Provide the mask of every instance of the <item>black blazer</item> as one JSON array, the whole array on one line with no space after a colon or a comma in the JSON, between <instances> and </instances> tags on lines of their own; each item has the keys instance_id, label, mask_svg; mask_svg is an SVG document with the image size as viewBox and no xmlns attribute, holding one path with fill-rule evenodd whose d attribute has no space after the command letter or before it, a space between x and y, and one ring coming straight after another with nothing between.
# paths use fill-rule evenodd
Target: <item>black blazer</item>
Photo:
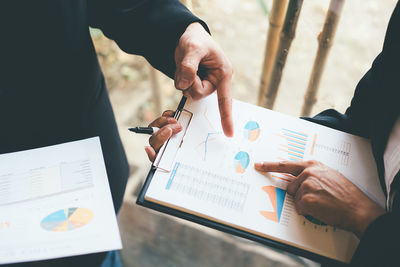
<instances>
[{"instance_id":1,"label":"black blazer","mask_svg":"<svg viewBox=\"0 0 400 267\"><path fill-rule=\"evenodd\" d=\"M129 170L124 150L121 143L104 81L89 32L89 26L100 28L106 36L116 41L121 48L128 53L142 55L155 67L172 77L175 71L174 52L178 40L189 24L196 21L206 25L191 13L177 0L1 0L0 6L0 154L44 146L96 136L100 137L115 208L116 212L121 205ZM104 253L37 263L41 266L98 266L104 258Z\"/></svg>"},{"instance_id":2,"label":"black blazer","mask_svg":"<svg viewBox=\"0 0 400 267\"><path fill-rule=\"evenodd\" d=\"M370 69L360 81L356 88L355 93L350 105L345 114L341 114L334 110L326 110L310 120L336 129L370 138L382 188L386 194L383 157L388 138L396 120L400 114L400 107L399 103L400 95L400 24L400 5L398 2L389 23L382 51L377 57ZM398 254L400 250L398 243L400 236L400 206L394 208L393 212L387 213L373 222L367 229L352 260L352 264L358 266L398 266ZM393 184L399 183L398 175Z\"/></svg>"}]
</instances>

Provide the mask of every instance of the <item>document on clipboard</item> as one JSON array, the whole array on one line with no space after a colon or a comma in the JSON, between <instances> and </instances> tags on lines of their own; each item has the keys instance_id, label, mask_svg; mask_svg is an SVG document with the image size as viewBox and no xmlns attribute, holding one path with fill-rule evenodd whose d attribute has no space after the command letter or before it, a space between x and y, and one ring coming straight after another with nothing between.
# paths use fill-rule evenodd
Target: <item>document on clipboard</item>
<instances>
[{"instance_id":1,"label":"document on clipboard","mask_svg":"<svg viewBox=\"0 0 400 267\"><path fill-rule=\"evenodd\" d=\"M286 187L294 177L284 174L274 173L262 174L254 170L254 162L287 160L296 161L315 159L339 171L347 177L373 200L384 207L385 197L381 189L370 145L369 140L266 109L234 100L233 105L233 115L235 130L234 136L230 139L224 136L220 121L217 98L214 94L199 101L187 100L178 119L184 129L168 141L164 146L142 189L137 202L142 205L189 220L322 262L331 261L349 262L359 242L356 236L349 232L329 226L311 217L297 215L292 197L286 193Z\"/></svg>"}]
</instances>

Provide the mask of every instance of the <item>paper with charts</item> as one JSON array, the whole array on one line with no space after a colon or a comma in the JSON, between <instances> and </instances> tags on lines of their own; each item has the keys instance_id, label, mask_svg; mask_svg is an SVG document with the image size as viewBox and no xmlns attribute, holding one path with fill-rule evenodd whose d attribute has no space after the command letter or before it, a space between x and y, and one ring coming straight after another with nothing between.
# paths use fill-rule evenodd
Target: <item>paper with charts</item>
<instances>
[{"instance_id":1,"label":"paper with charts","mask_svg":"<svg viewBox=\"0 0 400 267\"><path fill-rule=\"evenodd\" d=\"M184 109L191 111L193 115L187 129L171 139L162 158L160 164L171 161L171 172L157 170L146 193L145 199L157 203L211 219L218 222L331 258L346 262L350 260L359 242L352 233L331 227L311 217L300 216L296 213L292 197L286 193L287 184L295 177L285 174L271 173L264 175L254 171L254 163L261 161L278 161L285 160L296 161L316 159L341 172L383 207L385 199L378 180L377 172L368 140L289 116L238 101L233 100L233 113L235 133L233 138L225 138L221 127L216 96L212 95L198 102L188 100ZM179 119L184 125L190 116L184 111ZM181 148L177 150L177 142L184 136Z\"/></svg>"},{"instance_id":2,"label":"paper with charts","mask_svg":"<svg viewBox=\"0 0 400 267\"><path fill-rule=\"evenodd\" d=\"M97 137L84 140L31 150L0 155L0 264L40 260L119 249L122 247L114 210L99 139Z\"/></svg>"}]
</instances>

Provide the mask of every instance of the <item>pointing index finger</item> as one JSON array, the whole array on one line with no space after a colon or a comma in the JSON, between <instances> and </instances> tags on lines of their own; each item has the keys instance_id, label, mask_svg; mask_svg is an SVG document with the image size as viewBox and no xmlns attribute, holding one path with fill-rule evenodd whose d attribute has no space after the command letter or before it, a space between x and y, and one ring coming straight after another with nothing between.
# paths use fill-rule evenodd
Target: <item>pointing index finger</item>
<instances>
[{"instance_id":1,"label":"pointing index finger","mask_svg":"<svg viewBox=\"0 0 400 267\"><path fill-rule=\"evenodd\" d=\"M231 86L231 82L230 78L224 78L217 89L218 102L221 119L221 122L223 130L225 135L229 137L232 137L234 132L233 126L232 115L232 103L231 90L230 92Z\"/></svg>"},{"instance_id":2,"label":"pointing index finger","mask_svg":"<svg viewBox=\"0 0 400 267\"><path fill-rule=\"evenodd\" d=\"M255 163L255 169L258 171L267 172L271 172L288 173L297 176L307 167L306 162L301 161L297 162L287 161L283 161L279 162L269 162Z\"/></svg>"}]
</instances>

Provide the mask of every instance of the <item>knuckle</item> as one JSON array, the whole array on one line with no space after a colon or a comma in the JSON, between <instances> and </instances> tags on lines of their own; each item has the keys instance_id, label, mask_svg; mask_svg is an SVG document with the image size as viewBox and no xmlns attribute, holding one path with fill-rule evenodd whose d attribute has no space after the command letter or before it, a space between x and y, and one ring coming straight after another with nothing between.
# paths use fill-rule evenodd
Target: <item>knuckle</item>
<instances>
[{"instance_id":1,"label":"knuckle","mask_svg":"<svg viewBox=\"0 0 400 267\"><path fill-rule=\"evenodd\" d=\"M313 169L311 168L307 168L303 170L302 174L306 176L307 177L314 175L313 174Z\"/></svg>"},{"instance_id":2,"label":"knuckle","mask_svg":"<svg viewBox=\"0 0 400 267\"><path fill-rule=\"evenodd\" d=\"M200 46L195 40L191 39L187 39L185 46L186 46L187 50L192 52L195 51L199 51L201 47Z\"/></svg>"},{"instance_id":3,"label":"knuckle","mask_svg":"<svg viewBox=\"0 0 400 267\"><path fill-rule=\"evenodd\" d=\"M288 162L286 161L281 161L279 162L278 163L278 168L282 169L286 169L287 165L288 167Z\"/></svg>"},{"instance_id":4,"label":"knuckle","mask_svg":"<svg viewBox=\"0 0 400 267\"><path fill-rule=\"evenodd\" d=\"M289 183L287 187L287 192L291 195L295 194L295 185L292 181L292 183Z\"/></svg>"},{"instance_id":5,"label":"knuckle","mask_svg":"<svg viewBox=\"0 0 400 267\"><path fill-rule=\"evenodd\" d=\"M195 66L192 62L188 60L184 60L183 62L182 60L181 67L182 71L189 72L192 74L195 74L197 70L197 66Z\"/></svg>"},{"instance_id":6,"label":"knuckle","mask_svg":"<svg viewBox=\"0 0 400 267\"><path fill-rule=\"evenodd\" d=\"M228 62L224 64L221 68L222 75L225 76L231 77L233 74L233 68L230 62Z\"/></svg>"},{"instance_id":7,"label":"knuckle","mask_svg":"<svg viewBox=\"0 0 400 267\"><path fill-rule=\"evenodd\" d=\"M163 116L161 117L160 117L150 124L149 127L159 127L165 124L166 120L167 119Z\"/></svg>"},{"instance_id":8,"label":"knuckle","mask_svg":"<svg viewBox=\"0 0 400 267\"><path fill-rule=\"evenodd\" d=\"M310 180L306 180L302 183L302 187L303 191L307 192L314 191L315 187L314 183Z\"/></svg>"},{"instance_id":9,"label":"knuckle","mask_svg":"<svg viewBox=\"0 0 400 267\"><path fill-rule=\"evenodd\" d=\"M308 162L307 160L307 165L310 166L320 165L318 164L320 163L316 160L309 160Z\"/></svg>"},{"instance_id":10,"label":"knuckle","mask_svg":"<svg viewBox=\"0 0 400 267\"><path fill-rule=\"evenodd\" d=\"M301 198L301 202L305 205L304 206L308 207L315 206L316 202L317 204L317 199L314 195L310 194L306 194Z\"/></svg>"},{"instance_id":11,"label":"knuckle","mask_svg":"<svg viewBox=\"0 0 400 267\"><path fill-rule=\"evenodd\" d=\"M162 114L162 116L166 116L172 114L173 111L169 110L165 110Z\"/></svg>"}]
</instances>

